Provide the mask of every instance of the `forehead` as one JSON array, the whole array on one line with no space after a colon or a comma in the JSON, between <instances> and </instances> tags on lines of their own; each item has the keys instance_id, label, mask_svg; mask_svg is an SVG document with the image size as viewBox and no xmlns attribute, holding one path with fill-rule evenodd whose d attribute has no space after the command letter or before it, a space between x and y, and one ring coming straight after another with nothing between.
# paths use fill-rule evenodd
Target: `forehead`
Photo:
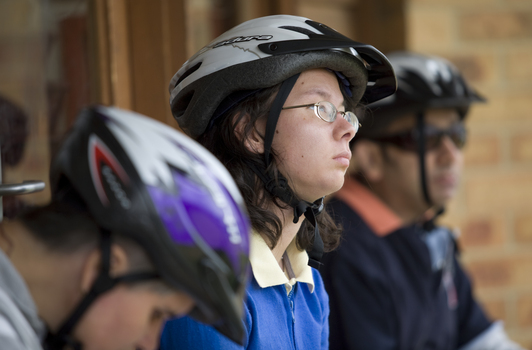
<instances>
[{"instance_id":1,"label":"forehead","mask_svg":"<svg viewBox=\"0 0 532 350\"><path fill-rule=\"evenodd\" d=\"M314 96L318 96L324 99L339 98L339 97L344 98L341 94L339 84L336 75L332 72L322 68L317 69L313 69L302 72L298 78L289 96L297 98L310 95Z\"/></svg>"},{"instance_id":2,"label":"forehead","mask_svg":"<svg viewBox=\"0 0 532 350\"><path fill-rule=\"evenodd\" d=\"M185 293L181 291L173 290L166 290L146 288L144 292L150 296L146 297L152 302L152 307L154 307L173 314L175 315L182 316L186 314L191 310L195 303L192 297Z\"/></svg>"},{"instance_id":3,"label":"forehead","mask_svg":"<svg viewBox=\"0 0 532 350\"><path fill-rule=\"evenodd\" d=\"M441 109L429 109L425 111L424 118L425 124L437 127L443 129L448 127L460 121L460 117L458 112L456 109L445 108ZM408 114L391 122L385 130L389 133L398 132L412 129L416 127L416 116L413 114Z\"/></svg>"}]
</instances>

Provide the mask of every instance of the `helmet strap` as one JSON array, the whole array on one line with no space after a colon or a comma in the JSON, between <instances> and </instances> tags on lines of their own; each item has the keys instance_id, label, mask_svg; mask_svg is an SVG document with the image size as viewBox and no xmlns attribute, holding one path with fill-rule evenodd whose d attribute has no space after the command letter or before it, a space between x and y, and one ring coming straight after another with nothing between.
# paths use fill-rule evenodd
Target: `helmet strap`
<instances>
[{"instance_id":1,"label":"helmet strap","mask_svg":"<svg viewBox=\"0 0 532 350\"><path fill-rule=\"evenodd\" d=\"M309 256L309 260L308 265L317 269L322 265L321 260L324 250L324 244L319 232L319 227L316 218L324 209L324 196L312 203L298 199L290 188L286 179L281 173L278 173L278 179L275 179L263 169L258 167L254 163L248 162L250 167L263 182L268 192L293 208L294 215L293 222L294 224L298 222L301 215L304 215L314 228L314 234L313 245L307 252Z\"/></svg>"},{"instance_id":2,"label":"helmet strap","mask_svg":"<svg viewBox=\"0 0 532 350\"><path fill-rule=\"evenodd\" d=\"M297 209L302 210L305 206L304 216L313 225L314 229L314 236L313 243L311 249L307 252L309 256L309 260L308 265L314 268L319 270L322 264L321 261L324 250L324 246L323 241L320 235L318 225L316 221L316 216L322 211L324 207L324 202L323 204L324 196L310 205L308 202L300 201L296 210L296 206L294 209L295 213ZM294 216L294 220L296 223L296 213ZM305 205L300 207L301 203Z\"/></svg>"},{"instance_id":3,"label":"helmet strap","mask_svg":"<svg viewBox=\"0 0 532 350\"><path fill-rule=\"evenodd\" d=\"M274 100L270 109L266 125L264 141L264 153L266 168L270 165L270 156L271 148L276 127L282 108L287 98L295 84L300 74L300 72L284 81L281 85L279 91Z\"/></svg>"},{"instance_id":4,"label":"helmet strap","mask_svg":"<svg viewBox=\"0 0 532 350\"><path fill-rule=\"evenodd\" d=\"M309 265L318 269L321 264L320 260L323 254L324 247L323 242L319 233L319 228L317 224L316 217L323 209L323 197L312 203L297 199L284 176L280 172L275 180L267 171L271 161L271 148L276 127L282 108L287 98L295 84L300 74L300 72L284 81L281 85L279 91L274 100L267 119L264 141L264 156L265 168L259 167L250 162L249 166L263 182L267 191L289 205L294 209L294 217L293 222L297 223L302 214L314 226L314 236L313 245L309 252Z\"/></svg>"},{"instance_id":5,"label":"helmet strap","mask_svg":"<svg viewBox=\"0 0 532 350\"><path fill-rule=\"evenodd\" d=\"M422 111L417 113L416 117L417 121L416 125L418 134L419 136L418 149L420 176L422 190L425 202L430 206L434 205L433 204L429 194L427 184L426 177L426 173L425 156L426 152L424 128L424 112Z\"/></svg>"},{"instance_id":6,"label":"helmet strap","mask_svg":"<svg viewBox=\"0 0 532 350\"><path fill-rule=\"evenodd\" d=\"M110 277L111 241L111 232L105 229L100 229L101 233L100 249L101 251L101 262L100 273L92 285L88 293L84 296L70 315L55 334L48 333L45 342L45 350L51 350L68 348L74 350L82 350L82 345L79 341L74 339L71 334L72 331L90 305L101 295L113 288L117 284L121 282L136 282L138 281L159 278L158 274L151 272L134 273L114 278Z\"/></svg>"}]
</instances>

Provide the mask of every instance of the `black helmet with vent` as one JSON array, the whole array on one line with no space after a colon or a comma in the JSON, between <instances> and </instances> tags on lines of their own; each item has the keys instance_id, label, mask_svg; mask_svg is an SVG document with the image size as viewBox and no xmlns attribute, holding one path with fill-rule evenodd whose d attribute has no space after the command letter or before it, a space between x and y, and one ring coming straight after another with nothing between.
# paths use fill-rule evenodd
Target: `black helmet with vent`
<instances>
[{"instance_id":1,"label":"black helmet with vent","mask_svg":"<svg viewBox=\"0 0 532 350\"><path fill-rule=\"evenodd\" d=\"M458 69L450 62L440 57L424 55L410 52L395 52L387 55L391 63L397 78L397 90L395 94L367 106L365 116L361 116L364 127L357 133L357 139L377 135L393 120L406 114L412 114L416 115L430 108L456 108L461 118L465 118L471 104L478 102L485 102L484 98L475 91L466 81Z\"/></svg>"}]
</instances>

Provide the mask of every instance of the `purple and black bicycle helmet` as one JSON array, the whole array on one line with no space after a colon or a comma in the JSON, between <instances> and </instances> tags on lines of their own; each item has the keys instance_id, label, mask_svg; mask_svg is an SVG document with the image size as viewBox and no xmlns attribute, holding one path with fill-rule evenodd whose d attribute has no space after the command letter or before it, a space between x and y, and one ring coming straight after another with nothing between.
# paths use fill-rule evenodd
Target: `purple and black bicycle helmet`
<instances>
[{"instance_id":1,"label":"purple and black bicycle helmet","mask_svg":"<svg viewBox=\"0 0 532 350\"><path fill-rule=\"evenodd\" d=\"M111 237L116 233L134 240L145 249L155 268L155 274L148 275L139 273L112 279L103 270L90 293L96 294L92 299L118 282L160 277L169 286L187 293L195 300L196 306L191 315L199 320L213 325L224 334L238 342L242 341L244 331L242 321L243 297L248 276L249 236L250 226L243 200L231 176L218 160L199 144L185 135L159 122L136 113L115 108L96 106L83 111L53 161L50 175L53 200L59 201L80 200L104 233ZM79 317L72 315L59 332L62 338L66 338ZM76 313L84 313L80 305Z\"/></svg>"}]
</instances>

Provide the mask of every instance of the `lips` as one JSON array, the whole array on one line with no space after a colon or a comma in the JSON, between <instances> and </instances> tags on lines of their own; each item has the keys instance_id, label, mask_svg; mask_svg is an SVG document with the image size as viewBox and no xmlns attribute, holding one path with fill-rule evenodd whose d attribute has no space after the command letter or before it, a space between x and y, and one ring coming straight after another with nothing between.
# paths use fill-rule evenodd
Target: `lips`
<instances>
[{"instance_id":1,"label":"lips","mask_svg":"<svg viewBox=\"0 0 532 350\"><path fill-rule=\"evenodd\" d=\"M456 186L458 182L458 177L452 174L444 174L446 175L442 175L435 177L435 182L440 185L448 187L452 186Z\"/></svg>"},{"instance_id":2,"label":"lips","mask_svg":"<svg viewBox=\"0 0 532 350\"><path fill-rule=\"evenodd\" d=\"M351 152L347 151L345 151L335 156L333 159L341 163L342 165L349 166L350 161L351 157Z\"/></svg>"}]
</instances>

